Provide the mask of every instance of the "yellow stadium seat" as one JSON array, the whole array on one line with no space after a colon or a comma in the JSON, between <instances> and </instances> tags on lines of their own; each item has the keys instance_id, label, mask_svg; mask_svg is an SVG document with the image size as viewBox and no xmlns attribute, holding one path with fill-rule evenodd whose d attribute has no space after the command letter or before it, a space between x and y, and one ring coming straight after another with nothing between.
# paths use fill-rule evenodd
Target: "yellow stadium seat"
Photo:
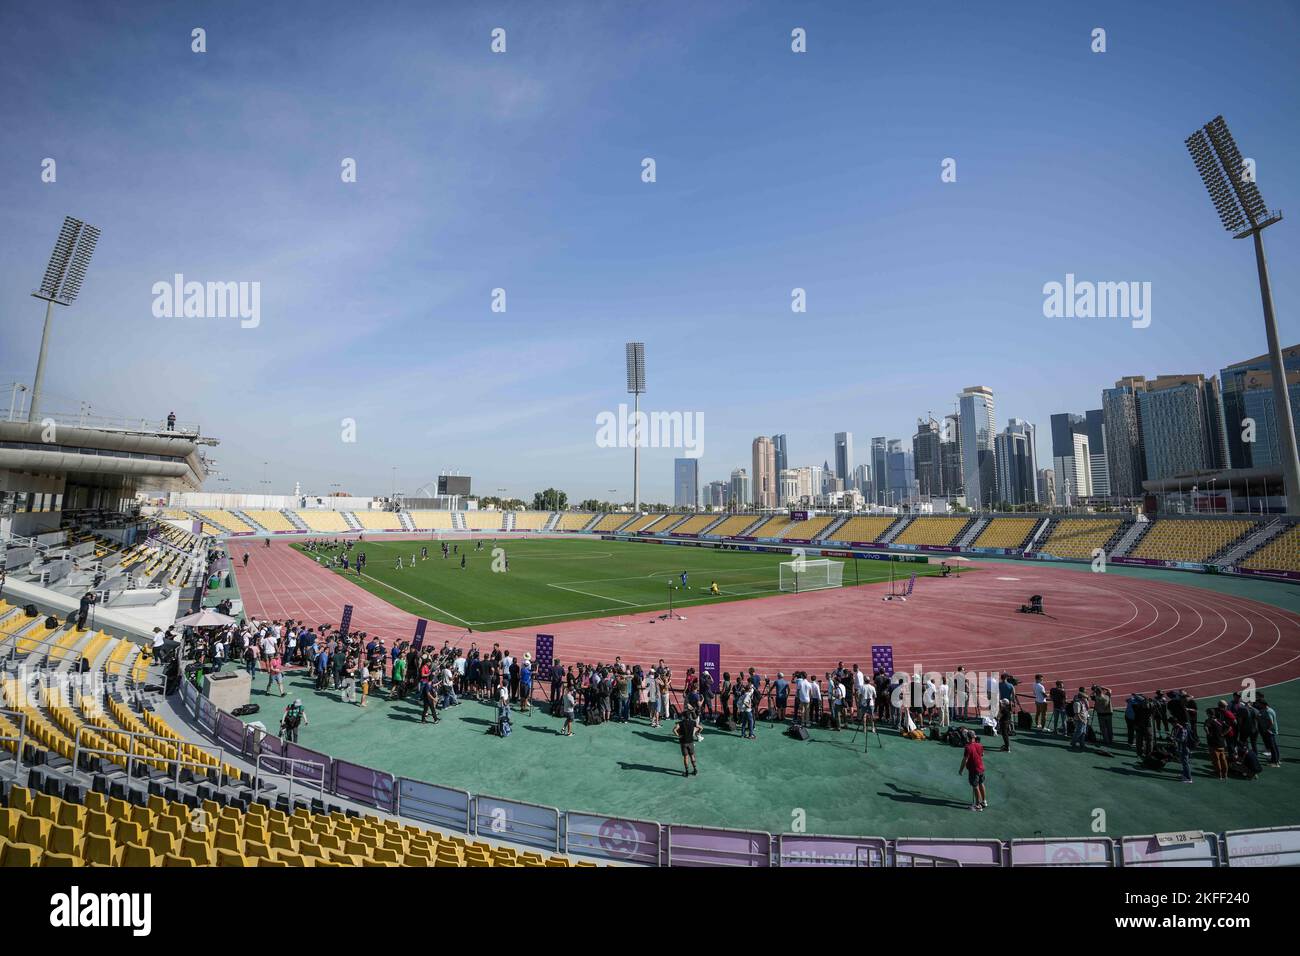
<instances>
[{"instance_id":1,"label":"yellow stadium seat","mask_svg":"<svg viewBox=\"0 0 1300 956\"><path fill-rule=\"evenodd\" d=\"M156 859L154 851L148 847L129 843L122 847L122 855L120 859L120 867L152 867L156 865Z\"/></svg>"},{"instance_id":2,"label":"yellow stadium seat","mask_svg":"<svg viewBox=\"0 0 1300 956\"><path fill-rule=\"evenodd\" d=\"M82 858L88 865L103 866L117 866L122 851L114 845L110 837L96 834L83 834Z\"/></svg>"},{"instance_id":3,"label":"yellow stadium seat","mask_svg":"<svg viewBox=\"0 0 1300 956\"><path fill-rule=\"evenodd\" d=\"M71 826L53 825L50 830L45 845L47 851L55 853L75 855L79 853L82 843L82 835L80 830Z\"/></svg>"},{"instance_id":4,"label":"yellow stadium seat","mask_svg":"<svg viewBox=\"0 0 1300 956\"><path fill-rule=\"evenodd\" d=\"M15 786L11 788L8 800L8 807L21 813L28 814L32 805L33 796L32 791L25 787Z\"/></svg>"},{"instance_id":5,"label":"yellow stadium seat","mask_svg":"<svg viewBox=\"0 0 1300 956\"><path fill-rule=\"evenodd\" d=\"M44 818L24 815L19 819L17 829L12 841L16 843L35 845L44 850L50 829L53 825L51 821Z\"/></svg>"},{"instance_id":6,"label":"yellow stadium seat","mask_svg":"<svg viewBox=\"0 0 1300 956\"><path fill-rule=\"evenodd\" d=\"M3 856L0 860L0 867L7 868L30 868L38 865L43 854L41 847L33 845L15 842L5 844L3 851Z\"/></svg>"},{"instance_id":7,"label":"yellow stadium seat","mask_svg":"<svg viewBox=\"0 0 1300 956\"><path fill-rule=\"evenodd\" d=\"M42 857L39 865L44 868L57 867L83 867L84 864L81 858L73 854L51 852L47 851Z\"/></svg>"},{"instance_id":8,"label":"yellow stadium seat","mask_svg":"<svg viewBox=\"0 0 1300 956\"><path fill-rule=\"evenodd\" d=\"M237 850L225 849L218 849L216 853L216 866L220 868L245 868L251 865L242 853Z\"/></svg>"},{"instance_id":9,"label":"yellow stadium seat","mask_svg":"<svg viewBox=\"0 0 1300 956\"><path fill-rule=\"evenodd\" d=\"M160 858L177 851L179 839L176 835L161 830L155 829L149 832L147 845L154 852L155 856Z\"/></svg>"},{"instance_id":10,"label":"yellow stadium seat","mask_svg":"<svg viewBox=\"0 0 1300 956\"><path fill-rule=\"evenodd\" d=\"M198 864L191 858L182 855L174 854L168 854L162 858L161 866L165 868L195 868Z\"/></svg>"},{"instance_id":11,"label":"yellow stadium seat","mask_svg":"<svg viewBox=\"0 0 1300 956\"><path fill-rule=\"evenodd\" d=\"M194 865L205 866L211 866L213 856L212 849L206 841L191 837L187 837L181 840L180 855L193 861Z\"/></svg>"}]
</instances>

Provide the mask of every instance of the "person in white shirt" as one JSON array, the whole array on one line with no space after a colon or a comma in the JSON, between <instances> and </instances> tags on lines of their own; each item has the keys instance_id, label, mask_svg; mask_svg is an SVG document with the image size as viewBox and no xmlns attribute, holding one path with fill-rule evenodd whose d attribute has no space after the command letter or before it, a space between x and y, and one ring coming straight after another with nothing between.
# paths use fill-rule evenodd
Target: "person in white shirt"
<instances>
[{"instance_id":1,"label":"person in white shirt","mask_svg":"<svg viewBox=\"0 0 1300 956\"><path fill-rule=\"evenodd\" d=\"M832 701L832 716L835 722L835 727L840 727L844 714L845 692L843 683L839 681L831 681L830 686Z\"/></svg>"},{"instance_id":2,"label":"person in white shirt","mask_svg":"<svg viewBox=\"0 0 1300 956\"><path fill-rule=\"evenodd\" d=\"M942 729L946 730L949 726L950 702L950 691L948 683L946 681L938 685L937 692L937 699L939 714L939 724Z\"/></svg>"},{"instance_id":3,"label":"person in white shirt","mask_svg":"<svg viewBox=\"0 0 1300 956\"><path fill-rule=\"evenodd\" d=\"M815 723L820 719L822 696L821 689L817 679L814 677L809 680L809 699L810 721Z\"/></svg>"},{"instance_id":4,"label":"person in white shirt","mask_svg":"<svg viewBox=\"0 0 1300 956\"><path fill-rule=\"evenodd\" d=\"M809 719L811 696L811 684L805 676L799 678L796 682L796 710L795 721L806 726Z\"/></svg>"},{"instance_id":5,"label":"person in white shirt","mask_svg":"<svg viewBox=\"0 0 1300 956\"><path fill-rule=\"evenodd\" d=\"M854 695L855 701L860 709L863 693L863 688L867 682L864 674L857 664L854 664L853 679Z\"/></svg>"},{"instance_id":6,"label":"person in white shirt","mask_svg":"<svg viewBox=\"0 0 1300 956\"><path fill-rule=\"evenodd\" d=\"M1041 731L1046 729L1047 705L1047 693L1043 681L1043 674L1036 674L1033 688L1035 703L1035 709L1034 728Z\"/></svg>"},{"instance_id":7,"label":"person in white shirt","mask_svg":"<svg viewBox=\"0 0 1300 956\"><path fill-rule=\"evenodd\" d=\"M862 722L862 729L865 734L868 730L868 724L870 728L870 732L875 733L876 688L872 682L866 681L859 690L859 716Z\"/></svg>"}]
</instances>

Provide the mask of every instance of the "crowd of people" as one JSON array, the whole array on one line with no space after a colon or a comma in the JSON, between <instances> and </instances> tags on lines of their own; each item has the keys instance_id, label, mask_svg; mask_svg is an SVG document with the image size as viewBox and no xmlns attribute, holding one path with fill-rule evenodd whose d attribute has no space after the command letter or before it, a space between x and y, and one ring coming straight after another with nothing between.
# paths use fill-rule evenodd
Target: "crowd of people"
<instances>
[{"instance_id":1,"label":"crowd of people","mask_svg":"<svg viewBox=\"0 0 1300 956\"><path fill-rule=\"evenodd\" d=\"M313 674L315 690L363 708L378 696L417 703L423 723L439 723L440 712L469 698L496 707L495 733L509 734L512 712L530 713L536 697L546 701L550 714L562 721L555 732L572 737L576 721L587 727L644 720L654 729L671 720L682 751L684 773L696 774L694 744L706 723L752 741L760 724L876 733L882 724L914 739L942 739L963 747L962 770L971 775L972 809L987 807L980 733L999 736L1005 753L1019 731L1067 737L1072 750L1109 754L1116 746L1114 714L1122 706L1127 746L1144 764L1158 769L1176 758L1184 782L1192 782L1191 757L1204 738L1214 776L1223 781L1231 771L1252 780L1262 771L1261 745L1272 768L1281 766L1277 712L1262 698L1221 700L1199 721L1196 697L1180 690L1130 695L1119 705L1105 686L1080 687L1071 695L1059 679L1049 688L1043 674L1036 674L1031 693L1021 694L1018 679L1007 673L976 675L959 666L951 675L891 674L880 668L871 673L843 662L821 676L804 670L769 678L752 667L719 675L689 667L678 679L662 659L652 666L625 662L538 662L497 642L481 647L470 629L461 644L421 645L292 620L245 621L191 636L189 657L207 670L240 665L256 680L265 677L265 692L285 696L284 669L297 666ZM289 706L294 735L304 713L300 698Z\"/></svg>"}]
</instances>

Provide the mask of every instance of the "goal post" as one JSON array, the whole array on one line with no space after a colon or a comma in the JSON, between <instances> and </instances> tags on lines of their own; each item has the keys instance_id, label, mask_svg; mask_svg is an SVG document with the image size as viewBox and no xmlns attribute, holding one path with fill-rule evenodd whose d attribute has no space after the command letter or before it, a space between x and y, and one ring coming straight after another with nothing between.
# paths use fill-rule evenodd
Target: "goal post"
<instances>
[{"instance_id":1,"label":"goal post","mask_svg":"<svg viewBox=\"0 0 1300 956\"><path fill-rule=\"evenodd\" d=\"M798 559L779 563L779 591L797 593L804 591L841 587L844 563L828 559Z\"/></svg>"}]
</instances>

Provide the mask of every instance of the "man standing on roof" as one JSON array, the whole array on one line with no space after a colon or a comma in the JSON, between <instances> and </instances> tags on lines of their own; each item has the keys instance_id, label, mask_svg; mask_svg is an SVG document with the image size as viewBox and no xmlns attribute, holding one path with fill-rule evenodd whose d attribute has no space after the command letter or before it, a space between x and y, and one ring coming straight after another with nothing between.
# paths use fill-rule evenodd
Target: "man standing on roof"
<instances>
[{"instance_id":1,"label":"man standing on roof","mask_svg":"<svg viewBox=\"0 0 1300 956\"><path fill-rule=\"evenodd\" d=\"M176 419L175 411L171 411L167 416L167 431L174 431Z\"/></svg>"}]
</instances>

